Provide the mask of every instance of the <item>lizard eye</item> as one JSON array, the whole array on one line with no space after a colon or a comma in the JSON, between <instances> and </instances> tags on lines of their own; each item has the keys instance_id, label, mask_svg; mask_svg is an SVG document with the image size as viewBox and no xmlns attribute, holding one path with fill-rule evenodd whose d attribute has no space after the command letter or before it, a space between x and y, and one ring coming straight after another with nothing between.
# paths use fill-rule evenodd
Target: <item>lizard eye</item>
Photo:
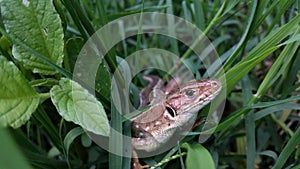
<instances>
[{"instance_id":1,"label":"lizard eye","mask_svg":"<svg viewBox=\"0 0 300 169\"><path fill-rule=\"evenodd\" d=\"M189 97L195 96L194 95L195 91L190 89L189 89L185 91L185 95Z\"/></svg>"},{"instance_id":2,"label":"lizard eye","mask_svg":"<svg viewBox=\"0 0 300 169\"><path fill-rule=\"evenodd\" d=\"M216 82L212 82L213 87L214 86L218 86L218 83Z\"/></svg>"}]
</instances>

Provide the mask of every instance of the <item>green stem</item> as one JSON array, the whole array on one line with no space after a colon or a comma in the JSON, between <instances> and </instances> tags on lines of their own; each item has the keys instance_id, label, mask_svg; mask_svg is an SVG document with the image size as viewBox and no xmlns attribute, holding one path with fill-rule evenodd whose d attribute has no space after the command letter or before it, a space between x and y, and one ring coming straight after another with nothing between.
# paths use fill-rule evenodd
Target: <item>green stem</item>
<instances>
[{"instance_id":1,"label":"green stem","mask_svg":"<svg viewBox=\"0 0 300 169\"><path fill-rule=\"evenodd\" d=\"M282 121L276 118L275 114L273 113L272 112L271 117L282 129L292 137L294 134L292 130Z\"/></svg>"},{"instance_id":2,"label":"green stem","mask_svg":"<svg viewBox=\"0 0 300 169\"><path fill-rule=\"evenodd\" d=\"M187 155L187 153L186 152L182 152L182 153L171 156L171 157L164 160L151 167L150 168L150 169L154 169L163 165L166 163L167 163L172 160L179 158L185 155Z\"/></svg>"},{"instance_id":3,"label":"green stem","mask_svg":"<svg viewBox=\"0 0 300 169\"><path fill-rule=\"evenodd\" d=\"M51 97L50 94L51 93L40 93L38 94L40 98L45 99L47 99Z\"/></svg>"}]
</instances>

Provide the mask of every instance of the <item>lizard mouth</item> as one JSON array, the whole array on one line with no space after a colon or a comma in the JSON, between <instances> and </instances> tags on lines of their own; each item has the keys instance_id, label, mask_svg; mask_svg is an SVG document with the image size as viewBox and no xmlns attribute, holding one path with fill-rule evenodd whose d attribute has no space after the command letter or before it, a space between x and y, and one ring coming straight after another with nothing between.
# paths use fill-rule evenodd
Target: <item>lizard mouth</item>
<instances>
[{"instance_id":1,"label":"lizard mouth","mask_svg":"<svg viewBox=\"0 0 300 169\"><path fill-rule=\"evenodd\" d=\"M151 135L149 132L140 127L137 126L139 125L131 124L131 128L132 128L131 132L131 136L134 138L142 138L140 139L145 138L149 138Z\"/></svg>"}]
</instances>

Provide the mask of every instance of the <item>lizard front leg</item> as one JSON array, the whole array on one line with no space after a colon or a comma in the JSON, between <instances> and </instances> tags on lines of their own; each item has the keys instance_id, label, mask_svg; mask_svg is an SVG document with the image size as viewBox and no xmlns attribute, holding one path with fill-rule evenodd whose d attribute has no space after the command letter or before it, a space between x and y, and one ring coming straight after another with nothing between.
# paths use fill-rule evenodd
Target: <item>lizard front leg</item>
<instances>
[{"instance_id":1,"label":"lizard front leg","mask_svg":"<svg viewBox=\"0 0 300 169\"><path fill-rule=\"evenodd\" d=\"M141 165L138 158L137 152L133 149L132 152L132 169L142 169L149 168L149 165Z\"/></svg>"}]
</instances>

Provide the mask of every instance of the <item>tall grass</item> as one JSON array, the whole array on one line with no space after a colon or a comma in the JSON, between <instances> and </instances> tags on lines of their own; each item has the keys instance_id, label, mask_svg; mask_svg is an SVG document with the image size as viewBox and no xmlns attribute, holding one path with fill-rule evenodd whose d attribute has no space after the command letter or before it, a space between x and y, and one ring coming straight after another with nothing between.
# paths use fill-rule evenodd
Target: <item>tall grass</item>
<instances>
[{"instance_id":1,"label":"tall grass","mask_svg":"<svg viewBox=\"0 0 300 169\"><path fill-rule=\"evenodd\" d=\"M57 78L61 76L71 77L74 61L82 46L93 34L97 30L117 18L135 13L150 12L159 12L171 14L181 17L191 22L205 34L215 46L224 67L225 75L218 77L226 82L227 95L224 113L221 121L210 139L202 145L210 154L217 168L299 168L300 156L299 100L299 82L300 55L299 46L300 16L299 12L300 2L293 0L286 1L275 0L231 1L227 0L221 1L186 0L180 1L163 0L155 1L108 1L102 0L98 1L54 0L54 4L63 24L65 37L65 56L63 68L52 65L60 74L51 78ZM17 165L27 168L29 164L35 168L129 168L131 159L111 154L91 142L82 129L72 123L63 121L56 111L52 103L46 99L40 105L27 124L18 129L9 129L9 135L6 130L0 133L4 139L0 140L0 146L7 152L6 146L17 147L21 150L11 154L12 158L6 160L16 161L22 152L27 161L21 161ZM112 73L118 66L117 57L125 58L135 51L152 47L161 48L169 51L191 60L191 69L198 70L198 76L203 69L196 67L199 60L195 60L195 54L175 39L158 35L140 35L128 38L111 49L105 58L107 67L103 74ZM186 142L192 145L197 143L196 135L190 134L175 147L166 153L144 159L140 162L153 166L162 161L169 161L159 166L163 168L180 168L185 166L181 145ZM104 106L114 128L121 131L127 129L122 124L121 117L109 102L110 86L97 93L98 98ZM34 81L36 76L22 69L29 81ZM8 58L12 56L2 48L1 53ZM133 79L137 86L133 86L132 90L139 88L142 84ZM11 136L15 139L16 145L9 140ZM177 155L173 162L169 162L173 155ZM47 86L38 90L48 90ZM0 165L6 161L1 158ZM47 77L39 76L39 78L47 79ZM137 24L133 29L139 28ZM3 27L1 32L5 34ZM19 167L11 166L11 169ZM136 99L137 95L131 99Z\"/></svg>"}]
</instances>

